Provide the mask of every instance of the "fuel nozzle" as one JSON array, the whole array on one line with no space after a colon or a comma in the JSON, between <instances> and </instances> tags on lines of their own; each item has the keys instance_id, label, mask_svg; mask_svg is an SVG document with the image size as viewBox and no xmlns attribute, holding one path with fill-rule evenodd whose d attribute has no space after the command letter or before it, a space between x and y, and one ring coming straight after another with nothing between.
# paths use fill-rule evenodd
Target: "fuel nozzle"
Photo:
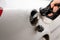
<instances>
[{"instance_id":1,"label":"fuel nozzle","mask_svg":"<svg viewBox=\"0 0 60 40\"><path fill-rule=\"evenodd\" d=\"M53 20L60 14L60 4L55 4L55 6L58 6L59 10L58 8L57 12L53 12L53 8L51 8L51 2L48 6L43 9L40 8L40 14L43 16L45 16ZM51 14L49 13L53 13L53 16L48 16L48 14Z\"/></svg>"},{"instance_id":2,"label":"fuel nozzle","mask_svg":"<svg viewBox=\"0 0 60 40\"><path fill-rule=\"evenodd\" d=\"M43 16L47 16L48 14L52 12L52 9L49 4L46 8L42 9L40 7L40 14Z\"/></svg>"}]
</instances>

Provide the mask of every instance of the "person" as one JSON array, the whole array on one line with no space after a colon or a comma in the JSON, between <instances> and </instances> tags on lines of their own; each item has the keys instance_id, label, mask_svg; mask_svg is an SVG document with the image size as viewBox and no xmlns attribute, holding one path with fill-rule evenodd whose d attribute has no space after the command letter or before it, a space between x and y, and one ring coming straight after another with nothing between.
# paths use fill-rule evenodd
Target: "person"
<instances>
[{"instance_id":1,"label":"person","mask_svg":"<svg viewBox=\"0 0 60 40\"><path fill-rule=\"evenodd\" d=\"M59 9L58 6L53 6L56 4L60 4L60 0L53 0L53 2L51 4L51 8L53 8L53 12L55 12ZM49 13L51 14L48 14L48 16L53 16L53 13Z\"/></svg>"}]
</instances>

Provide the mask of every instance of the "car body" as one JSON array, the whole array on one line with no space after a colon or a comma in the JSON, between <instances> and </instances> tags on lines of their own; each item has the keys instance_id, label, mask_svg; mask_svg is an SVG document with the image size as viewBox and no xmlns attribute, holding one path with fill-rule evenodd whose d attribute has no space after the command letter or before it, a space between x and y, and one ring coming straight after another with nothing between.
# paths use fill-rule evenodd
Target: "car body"
<instances>
[{"instance_id":1,"label":"car body","mask_svg":"<svg viewBox=\"0 0 60 40\"><path fill-rule=\"evenodd\" d=\"M31 15L31 12L34 9L38 10L40 7L43 7L43 8L46 7L50 3L50 1L46 1L46 0L45 1L39 0L37 1L37 0L0 0L1 3L0 6L2 8L3 11L2 12L1 16L0 16L0 40L41 40L42 39L42 40L55 40L56 39L57 40L60 34L60 31L59 31L60 30L60 27L59 26L60 26L60 19L59 18L60 18L60 15L55 20L50 20L49 18L43 17L43 20L41 18L39 18L39 22L38 23L39 25L42 25L42 26L44 29L42 32L39 32L39 31L35 31L36 26L31 25L31 23L30 23L30 15ZM48 20L46 21L46 20ZM44 38L45 38L45 39ZM47 39L46 39L47 38Z\"/></svg>"}]
</instances>

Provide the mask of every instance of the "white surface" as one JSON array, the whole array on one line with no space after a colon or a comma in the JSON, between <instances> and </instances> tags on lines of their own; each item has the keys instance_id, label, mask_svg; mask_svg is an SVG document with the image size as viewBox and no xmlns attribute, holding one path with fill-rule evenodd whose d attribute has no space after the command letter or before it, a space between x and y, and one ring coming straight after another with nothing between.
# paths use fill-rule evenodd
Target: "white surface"
<instances>
[{"instance_id":1,"label":"white surface","mask_svg":"<svg viewBox=\"0 0 60 40\"><path fill-rule=\"evenodd\" d=\"M41 0L12 0L8 1L10 0L5 0L6 4L5 7L6 5L6 9L24 9L22 10L31 9L39 9L40 7L44 7L49 4L50 1L46 0L48 1L44 0L45 1Z\"/></svg>"}]
</instances>

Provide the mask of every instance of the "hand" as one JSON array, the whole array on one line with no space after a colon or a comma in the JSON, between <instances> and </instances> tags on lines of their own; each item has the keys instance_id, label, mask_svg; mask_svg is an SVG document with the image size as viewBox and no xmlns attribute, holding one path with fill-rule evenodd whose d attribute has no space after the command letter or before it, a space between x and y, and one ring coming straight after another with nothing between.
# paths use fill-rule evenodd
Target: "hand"
<instances>
[{"instance_id":1,"label":"hand","mask_svg":"<svg viewBox=\"0 0 60 40\"><path fill-rule=\"evenodd\" d=\"M53 2L51 4L51 8L53 8L53 12L55 12L59 9L58 6L54 6L55 4L59 4L60 2L60 0L53 0ZM49 13L51 14L48 14L48 16L53 16L53 13Z\"/></svg>"},{"instance_id":2,"label":"hand","mask_svg":"<svg viewBox=\"0 0 60 40\"><path fill-rule=\"evenodd\" d=\"M51 8L53 8L55 4L56 4L60 3L60 0L53 0L53 2L51 4Z\"/></svg>"},{"instance_id":3,"label":"hand","mask_svg":"<svg viewBox=\"0 0 60 40\"><path fill-rule=\"evenodd\" d=\"M51 8L53 8L53 12L55 12L59 9L58 6L53 6L56 4L60 3L60 0L53 0L53 2L51 4Z\"/></svg>"}]
</instances>

